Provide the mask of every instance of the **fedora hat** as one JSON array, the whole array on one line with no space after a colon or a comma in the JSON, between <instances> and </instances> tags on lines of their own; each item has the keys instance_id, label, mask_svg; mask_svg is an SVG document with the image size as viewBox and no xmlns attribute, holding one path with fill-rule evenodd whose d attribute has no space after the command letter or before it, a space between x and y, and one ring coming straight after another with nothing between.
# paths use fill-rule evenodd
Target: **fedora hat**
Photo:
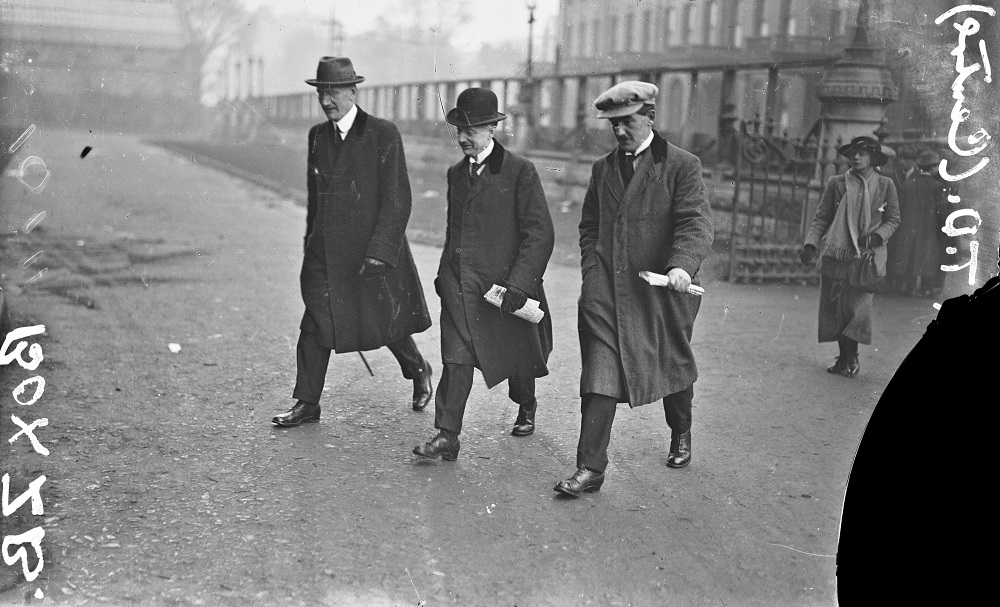
<instances>
[{"instance_id":1,"label":"fedora hat","mask_svg":"<svg viewBox=\"0 0 1000 607\"><path fill-rule=\"evenodd\" d=\"M475 87L464 90L457 99L456 107L449 111L445 118L448 123L457 127L470 127L493 123L506 119L506 115L498 111L498 100L496 95L491 89Z\"/></svg>"},{"instance_id":2,"label":"fedora hat","mask_svg":"<svg viewBox=\"0 0 1000 607\"><path fill-rule=\"evenodd\" d=\"M316 79L304 80L307 84L317 87L327 87L348 86L362 82L366 79L357 75L350 59L345 57L336 57L324 56L319 61Z\"/></svg>"},{"instance_id":3,"label":"fedora hat","mask_svg":"<svg viewBox=\"0 0 1000 607\"><path fill-rule=\"evenodd\" d=\"M876 139L866 136L860 136L855 138L849 143L837 149L839 155L850 158L850 156L854 151L858 150L866 152L870 155L873 166L881 166L888 162L888 158L882 151L882 147Z\"/></svg>"},{"instance_id":4,"label":"fedora hat","mask_svg":"<svg viewBox=\"0 0 1000 607\"><path fill-rule=\"evenodd\" d=\"M941 163L941 156L935 151L930 149L926 149L921 152L917 158L915 164L922 170L932 169Z\"/></svg>"}]
</instances>

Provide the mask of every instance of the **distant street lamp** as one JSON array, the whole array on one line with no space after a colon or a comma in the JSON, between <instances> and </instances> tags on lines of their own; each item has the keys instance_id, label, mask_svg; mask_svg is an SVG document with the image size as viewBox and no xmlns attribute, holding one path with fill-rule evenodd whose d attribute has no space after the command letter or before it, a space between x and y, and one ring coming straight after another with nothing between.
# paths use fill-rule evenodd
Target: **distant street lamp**
<instances>
[{"instance_id":1,"label":"distant street lamp","mask_svg":"<svg viewBox=\"0 0 1000 607\"><path fill-rule=\"evenodd\" d=\"M518 95L523 114L524 124L519 130L516 146L519 150L523 151L530 148L532 143L535 120L535 83L533 77L533 25L535 21L534 12L537 6L536 0L527 0L526 7L529 11L529 21L528 52L526 68L526 76Z\"/></svg>"}]
</instances>

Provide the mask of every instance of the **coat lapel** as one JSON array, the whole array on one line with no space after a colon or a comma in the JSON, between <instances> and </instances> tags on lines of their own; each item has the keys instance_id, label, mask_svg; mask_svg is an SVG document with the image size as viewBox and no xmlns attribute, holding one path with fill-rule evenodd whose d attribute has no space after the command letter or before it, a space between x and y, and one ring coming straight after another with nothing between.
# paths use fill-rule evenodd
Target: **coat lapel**
<instances>
[{"instance_id":1,"label":"coat lapel","mask_svg":"<svg viewBox=\"0 0 1000 607\"><path fill-rule=\"evenodd\" d=\"M358 151L365 145L365 128L368 123L368 115L359 107L357 116L340 149L333 170L336 174L341 175L351 170L358 158ZM327 130L328 137L332 138L334 135L333 131L335 127L331 123ZM327 145L333 145L332 139L327 141Z\"/></svg>"},{"instance_id":2,"label":"coat lapel","mask_svg":"<svg viewBox=\"0 0 1000 607\"><path fill-rule=\"evenodd\" d=\"M486 161L487 166L482 171L478 178L472 186L464 200L467 203L493 187L496 181L496 177L502 169L505 153L505 149L498 142L494 141L494 149L490 154ZM462 164L462 169L466 178L466 182L468 182L469 169L468 158Z\"/></svg>"},{"instance_id":3,"label":"coat lapel","mask_svg":"<svg viewBox=\"0 0 1000 607\"><path fill-rule=\"evenodd\" d=\"M611 204L611 209L612 213L616 213L621 206L625 190L623 178L617 161L618 153L618 148L617 148L605 157L607 165L605 174L607 178L603 179L602 183L605 196L603 198Z\"/></svg>"}]
</instances>

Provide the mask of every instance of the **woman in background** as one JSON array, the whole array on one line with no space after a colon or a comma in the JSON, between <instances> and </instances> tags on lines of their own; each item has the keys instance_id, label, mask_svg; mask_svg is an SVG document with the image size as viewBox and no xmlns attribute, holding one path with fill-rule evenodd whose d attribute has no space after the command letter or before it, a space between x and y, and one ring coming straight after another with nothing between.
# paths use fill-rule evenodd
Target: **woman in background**
<instances>
[{"instance_id":1,"label":"woman in background","mask_svg":"<svg viewBox=\"0 0 1000 607\"><path fill-rule=\"evenodd\" d=\"M872 249L879 276L885 276L886 252L885 244L901 222L896 188L891 178L877 173L874 167L883 165L888 160L876 139L863 136L838 149L838 153L850 160L851 167L845 174L833 176L828 183L806 238L801 254L802 263L809 265L815 261L819 247L821 283L818 335L819 342L838 341L840 355L827 371L853 378L859 371L858 343L871 344L871 313L873 294L852 286L848 280L854 262L865 249Z\"/></svg>"}]
</instances>

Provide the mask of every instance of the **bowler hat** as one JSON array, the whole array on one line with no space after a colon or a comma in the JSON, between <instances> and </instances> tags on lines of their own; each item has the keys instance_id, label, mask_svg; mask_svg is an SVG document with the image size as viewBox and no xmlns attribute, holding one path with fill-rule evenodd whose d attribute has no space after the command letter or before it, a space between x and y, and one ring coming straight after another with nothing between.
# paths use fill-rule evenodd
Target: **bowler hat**
<instances>
[{"instance_id":1,"label":"bowler hat","mask_svg":"<svg viewBox=\"0 0 1000 607\"><path fill-rule=\"evenodd\" d=\"M594 103L594 107L598 110L597 118L617 118L627 116L636 112L645 105L655 105L658 88L650 83L638 81L625 81L613 86L598 96Z\"/></svg>"},{"instance_id":2,"label":"bowler hat","mask_svg":"<svg viewBox=\"0 0 1000 607\"><path fill-rule=\"evenodd\" d=\"M940 164L941 160L940 156L935 150L928 149L921 152L916 160L915 164L922 170L933 168Z\"/></svg>"},{"instance_id":3,"label":"bowler hat","mask_svg":"<svg viewBox=\"0 0 1000 607\"><path fill-rule=\"evenodd\" d=\"M850 143L838 148L838 154L849 158L852 153L857 150L866 152L870 155L873 166L880 166L888 162L888 158L882 151L881 146L877 140L871 137L865 136L860 136L853 139Z\"/></svg>"},{"instance_id":4,"label":"bowler hat","mask_svg":"<svg viewBox=\"0 0 1000 607\"><path fill-rule=\"evenodd\" d=\"M449 111L445 118L449 124L459 127L470 127L493 123L503 120L507 117L504 113L498 112L498 100L496 94L488 88L473 87L465 90L458 97L456 107Z\"/></svg>"},{"instance_id":5,"label":"bowler hat","mask_svg":"<svg viewBox=\"0 0 1000 607\"><path fill-rule=\"evenodd\" d=\"M319 61L316 79L304 80L308 84L317 87L329 87L348 86L362 82L366 79L357 75L350 59L345 57L338 57L324 56Z\"/></svg>"}]
</instances>

